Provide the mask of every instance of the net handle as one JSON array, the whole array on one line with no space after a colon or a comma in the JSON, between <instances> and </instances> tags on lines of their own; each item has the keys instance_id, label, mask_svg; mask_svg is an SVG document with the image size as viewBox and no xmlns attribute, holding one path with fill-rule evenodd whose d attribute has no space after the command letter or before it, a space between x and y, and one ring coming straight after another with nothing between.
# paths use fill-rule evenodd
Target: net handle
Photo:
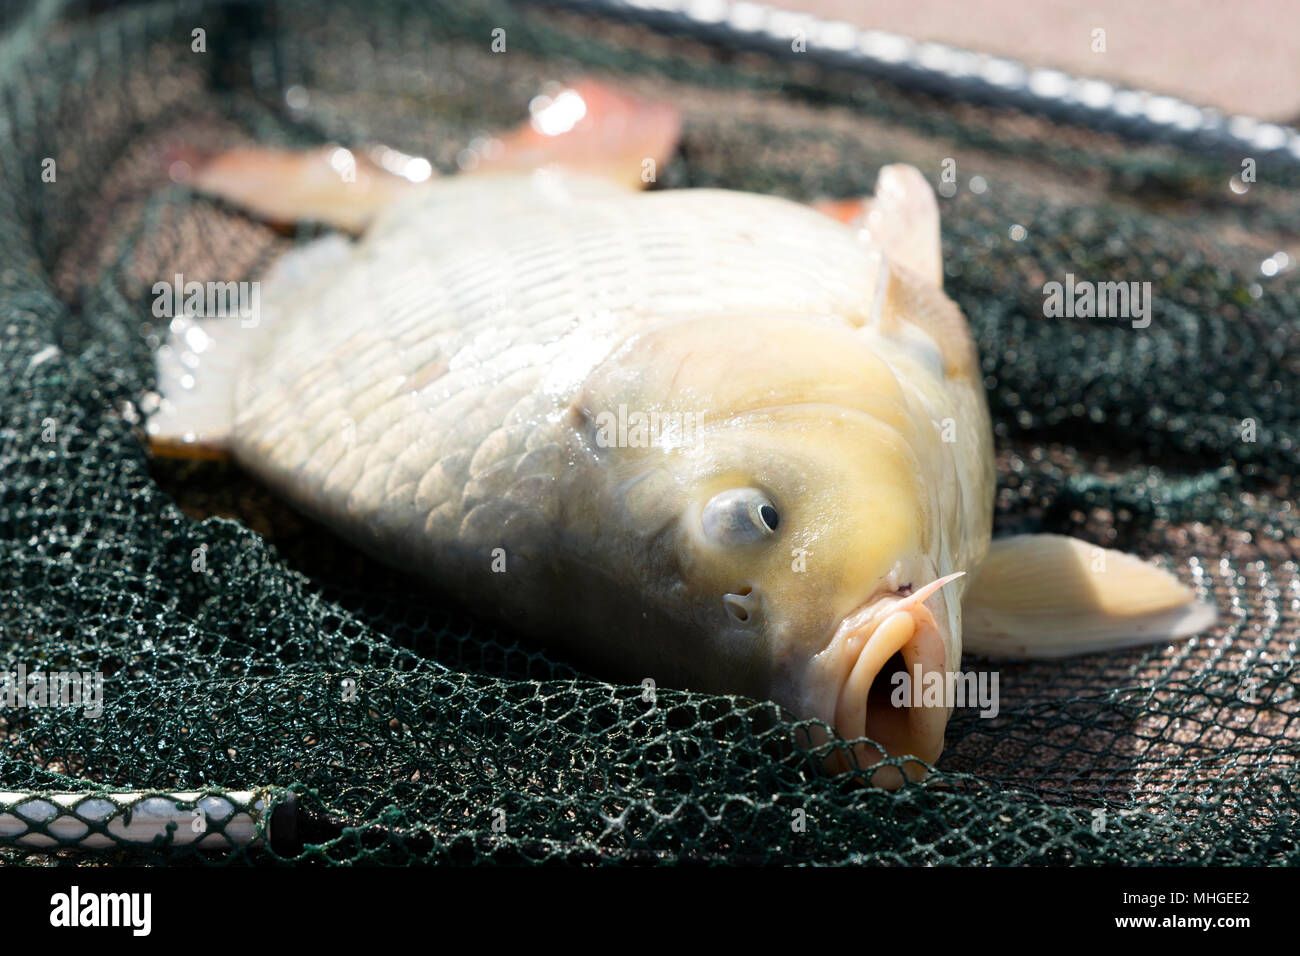
<instances>
[{"instance_id":1,"label":"net handle","mask_svg":"<svg viewBox=\"0 0 1300 956\"><path fill-rule=\"evenodd\" d=\"M301 849L298 836L299 802L294 792L271 786L253 790L231 791L215 790L165 792L144 790L71 792L28 791L0 792L0 846L42 851L69 850L153 849L187 847L222 850L269 846L274 852L292 854Z\"/></svg>"}]
</instances>

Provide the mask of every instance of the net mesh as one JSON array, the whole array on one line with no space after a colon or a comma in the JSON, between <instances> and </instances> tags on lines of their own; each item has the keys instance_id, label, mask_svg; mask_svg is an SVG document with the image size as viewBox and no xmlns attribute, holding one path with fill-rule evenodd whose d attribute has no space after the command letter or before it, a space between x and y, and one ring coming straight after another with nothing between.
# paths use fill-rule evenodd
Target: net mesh
<instances>
[{"instance_id":1,"label":"net mesh","mask_svg":"<svg viewBox=\"0 0 1300 956\"><path fill-rule=\"evenodd\" d=\"M0 790L32 792L291 790L301 797L302 851L154 848L143 859L176 862L653 862L1214 864L1296 862L1300 733L1296 648L1300 606L1294 478L1300 427L1300 286L1295 269L1260 270L1279 249L1300 258L1300 173L1262 158L1246 192L1228 188L1243 157L1214 158L1115 138L998 108L956 104L819 69L808 59L743 55L605 20L488 2L399 4L375 1L355 10L341 4L11 5L0 64L0 667L102 673L102 716L60 707L0 709ZM170 161L241 143L381 142L428 158L446 173L473 137L510 126L543 83L586 73L679 102L686 136L659 187L718 185L804 198L868 194L881 163L909 161L932 176L954 158L959 189L941 202L948 290L969 316L981 350L999 451L998 530L1071 533L1163 562L1221 609L1216 630L1186 643L1051 662L997 665L1002 683L998 717L957 710L934 775L894 793L823 775L807 753L787 746L793 722L767 702L606 683L516 635L472 621L419 585L377 568L228 465L152 461L140 441L138 401L153 386L151 353L162 330L149 310L151 284L179 272L197 281L251 278L315 229L282 234L168 181ZM1043 318L1043 283L1065 277L1152 282L1155 308L1149 329L1118 320ZM9 850L9 857L40 863L52 855Z\"/></svg>"}]
</instances>

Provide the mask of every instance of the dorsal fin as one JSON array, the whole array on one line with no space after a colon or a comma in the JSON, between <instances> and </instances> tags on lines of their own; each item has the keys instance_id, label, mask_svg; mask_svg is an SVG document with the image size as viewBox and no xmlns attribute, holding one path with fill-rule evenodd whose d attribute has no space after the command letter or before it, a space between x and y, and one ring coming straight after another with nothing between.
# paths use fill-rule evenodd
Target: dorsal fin
<instances>
[{"instance_id":1,"label":"dorsal fin","mask_svg":"<svg viewBox=\"0 0 1300 956\"><path fill-rule=\"evenodd\" d=\"M681 129L680 111L670 103L643 100L606 83L583 79L550 95L536 97L530 107L531 118L495 142L493 148L482 151L472 169L520 171L551 167L594 177L637 189L645 188L657 180L659 167L675 152Z\"/></svg>"},{"instance_id":2,"label":"dorsal fin","mask_svg":"<svg viewBox=\"0 0 1300 956\"><path fill-rule=\"evenodd\" d=\"M424 195L433 175L429 161L380 146L358 151L334 145L296 152L259 147L237 147L201 163L191 179L196 189L245 209L274 224L286 227L300 221L322 222L358 235L386 210ZM644 101L607 84L586 80L533 99L530 118L501 137L484 138L462 153L461 164L470 174L555 168L632 188L644 188L656 181L660 167L676 149L681 126L679 111L669 103Z\"/></svg>"}]
</instances>

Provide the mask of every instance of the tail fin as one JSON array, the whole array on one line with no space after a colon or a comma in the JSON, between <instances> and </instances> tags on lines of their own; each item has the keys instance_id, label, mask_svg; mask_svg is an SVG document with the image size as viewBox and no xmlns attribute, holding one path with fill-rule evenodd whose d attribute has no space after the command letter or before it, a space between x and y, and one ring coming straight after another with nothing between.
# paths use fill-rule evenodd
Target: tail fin
<instances>
[{"instance_id":1,"label":"tail fin","mask_svg":"<svg viewBox=\"0 0 1300 956\"><path fill-rule=\"evenodd\" d=\"M221 459L227 457L227 447L233 422L234 382L244 350L239 347L239 336L228 333L240 331L238 319L178 316L170 321L168 340L155 355L158 399L148 418L146 430L153 454L163 457Z\"/></svg>"},{"instance_id":2,"label":"tail fin","mask_svg":"<svg viewBox=\"0 0 1300 956\"><path fill-rule=\"evenodd\" d=\"M995 657L1054 658L1185 638L1212 627L1216 617L1215 607L1196 600L1195 595L1172 575L1132 555L1099 547L1073 538L1056 535L1024 535L995 540L985 561L977 568L963 603L963 646L971 652Z\"/></svg>"},{"instance_id":3,"label":"tail fin","mask_svg":"<svg viewBox=\"0 0 1300 956\"><path fill-rule=\"evenodd\" d=\"M261 332L274 321L274 303L326 277L337 264L352 255L352 244L339 235L328 235L285 253L262 280L248 283L248 293L236 292L245 307L242 314L198 317L183 314L170 320L167 341L155 354L158 399L145 427L153 453L163 457L225 459L234 422L236 380L261 341ZM230 283L221 283L225 305L230 305ZM270 306L262 308L264 297Z\"/></svg>"}]
</instances>

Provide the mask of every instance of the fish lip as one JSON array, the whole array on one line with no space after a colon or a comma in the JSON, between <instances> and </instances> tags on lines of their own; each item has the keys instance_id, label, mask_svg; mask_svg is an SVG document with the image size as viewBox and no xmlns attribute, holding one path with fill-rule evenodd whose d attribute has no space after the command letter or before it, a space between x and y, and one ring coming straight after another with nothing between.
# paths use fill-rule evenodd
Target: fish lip
<instances>
[{"instance_id":1,"label":"fish lip","mask_svg":"<svg viewBox=\"0 0 1300 956\"><path fill-rule=\"evenodd\" d=\"M876 683L899 654L910 678L914 680L919 666L922 680L930 673L948 674L950 666L945 635L926 602L948 582L960 576L961 572L938 579L906 596L891 594L870 599L841 620L826 648L813 659L817 713L847 741L859 741L851 746L857 768L871 768L887 757L911 756L932 765L943 750L944 732L952 708L945 703L938 707L905 705L902 715L893 704L891 689L882 694ZM925 776L926 766L907 760L901 770L893 765L881 767L870 775L872 784L890 789L902 785L904 773L913 782ZM828 758L832 770L852 770L849 755L838 749Z\"/></svg>"}]
</instances>

